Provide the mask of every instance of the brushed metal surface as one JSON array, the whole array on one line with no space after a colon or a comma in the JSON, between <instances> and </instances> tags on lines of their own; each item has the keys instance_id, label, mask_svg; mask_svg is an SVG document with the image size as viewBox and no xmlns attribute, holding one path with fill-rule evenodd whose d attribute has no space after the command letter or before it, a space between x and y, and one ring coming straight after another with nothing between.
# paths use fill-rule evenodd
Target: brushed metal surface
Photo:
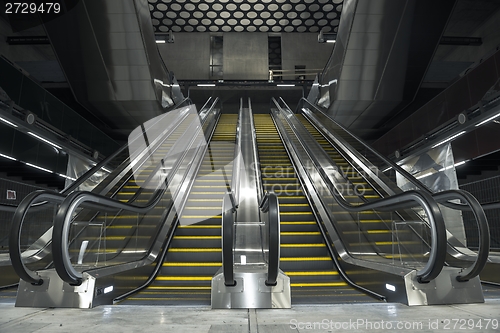
<instances>
[{"instance_id":1,"label":"brushed metal surface","mask_svg":"<svg viewBox=\"0 0 500 333\"><path fill-rule=\"evenodd\" d=\"M323 201L329 202L329 189L321 180L312 164L305 153L300 148L297 140L290 135L283 125L285 117L288 121L294 117L290 115L278 117L280 111L272 110L273 119L275 120L287 146L292 160L296 161L297 172L308 191L311 200L316 206L330 238L328 241L333 244L338 254L338 263L345 272L349 270L366 270L366 274L349 276L360 286L367 288L372 291L385 296L387 301L394 302L400 302L410 305L439 304L466 303L482 302L483 297L478 278L465 282L457 282L456 277L460 275L461 269L457 268L444 267L440 274L430 283L418 283L417 278L417 272L419 267L411 268L392 264L388 262L372 262L352 256L348 251L339 234L334 222L329 215ZM463 292L464 296L456 295ZM294 120L289 125L293 127ZM322 155L318 150L316 155Z\"/></svg>"},{"instance_id":2,"label":"brushed metal surface","mask_svg":"<svg viewBox=\"0 0 500 333\"><path fill-rule=\"evenodd\" d=\"M409 0L402 1L394 0L345 0L334 50L320 78L320 93L318 104L328 109L328 114L345 126L364 133L377 127L384 123L385 119L404 107L414 98L430 62L448 18L454 6L455 0L438 2ZM432 20L425 13L432 7Z\"/></svg>"},{"instance_id":3,"label":"brushed metal surface","mask_svg":"<svg viewBox=\"0 0 500 333\"><path fill-rule=\"evenodd\" d=\"M243 160L238 171L239 177L237 192L237 196L239 199L235 225L235 245L234 250L235 262L239 263L258 264L265 264L264 251L264 244L262 236L265 231L262 224L259 210L258 186L259 179L256 174L255 147L253 142L254 138L252 130L252 112L251 108L241 108L239 114L239 140L240 153Z\"/></svg>"},{"instance_id":4,"label":"brushed metal surface","mask_svg":"<svg viewBox=\"0 0 500 333\"><path fill-rule=\"evenodd\" d=\"M91 308L94 294L95 279L87 274L80 286L72 286L62 281L54 270L45 270L38 273L44 280L43 285L37 286L21 280L19 286L15 306L18 307L55 307L78 308Z\"/></svg>"},{"instance_id":5,"label":"brushed metal surface","mask_svg":"<svg viewBox=\"0 0 500 333\"><path fill-rule=\"evenodd\" d=\"M49 38L77 100L113 127L130 130L165 111L183 98L182 94L173 76L163 64L157 49L148 3L143 1L133 0L88 1L84 0L78 3L73 10L55 20L47 21L44 25Z\"/></svg>"},{"instance_id":6,"label":"brushed metal surface","mask_svg":"<svg viewBox=\"0 0 500 333\"><path fill-rule=\"evenodd\" d=\"M450 267L445 267L437 278L425 284L421 284L417 282L415 273L413 272L405 276L405 283L408 296L408 305L429 305L452 304L484 303L484 299L480 279L477 277L465 282L460 282L456 279L462 269Z\"/></svg>"},{"instance_id":7,"label":"brushed metal surface","mask_svg":"<svg viewBox=\"0 0 500 333\"><path fill-rule=\"evenodd\" d=\"M267 278L267 268L262 266L254 265L248 265L244 267L240 266L235 266L235 274L236 286L232 287L225 286L222 272L220 271L216 274L212 280L212 291L211 295L212 309L237 308L291 308L290 279L281 270L278 277L276 286L267 286L265 282Z\"/></svg>"}]
</instances>

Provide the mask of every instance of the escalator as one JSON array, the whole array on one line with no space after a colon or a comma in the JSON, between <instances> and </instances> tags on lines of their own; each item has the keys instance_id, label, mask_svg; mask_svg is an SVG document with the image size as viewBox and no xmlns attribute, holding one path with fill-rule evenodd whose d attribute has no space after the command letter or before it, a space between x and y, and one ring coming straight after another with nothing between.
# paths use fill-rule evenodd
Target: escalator
<instances>
[{"instance_id":1,"label":"escalator","mask_svg":"<svg viewBox=\"0 0 500 333\"><path fill-rule=\"evenodd\" d=\"M434 199L442 205L441 209L447 209L449 213L458 212L458 217L465 212L472 215L477 225L477 237L473 242L479 246L471 247L468 240L463 241L456 239L452 233L448 233L446 266L459 268L461 276L467 276L463 278L456 278L460 281L467 281L481 273L482 282L493 283L493 287L483 285L484 296L495 294L495 284L498 285L498 266L500 262L499 257L489 249L489 238L488 223L484 210L493 208L488 206L482 207L472 195L464 191L452 190L437 192L432 192L424 185L418 182L419 177L424 179L425 175L414 178L396 165L392 165L360 140L356 138L345 129L322 115L320 111L313 108L314 112L303 108L303 114L297 116L306 129L316 140L334 161L346 164L352 169L358 168L363 171L353 174L363 182L363 186L371 185L376 194L383 193L383 197L390 196L401 191L397 185L397 178L408 179L408 183L412 187L431 194ZM412 230L407 226L405 232L418 233L422 235L425 241L429 244L429 229L420 224L418 230ZM422 248L413 250L413 257L422 262L427 260L429 252ZM392 258L402 263L408 262L407 254L393 253ZM404 218L415 225L415 214L403 214ZM405 223L395 218L392 229L401 226ZM413 239L414 244L405 244L407 248L415 247L417 240ZM460 203L456 205L450 200L457 198ZM342 153L335 147L343 147ZM325 132L326 127L330 128L330 133ZM347 146L356 151L357 155L352 149L349 153ZM320 124L314 114L322 120ZM387 184L384 189L381 180ZM402 236L401 230L398 234L396 229L397 236ZM375 169L375 173L366 172ZM321 128L323 133L319 132L317 128ZM452 226L457 223L451 220ZM376 198L369 198L365 196L367 200ZM376 229L370 232L378 232ZM394 218L392 214L389 218Z\"/></svg>"},{"instance_id":2,"label":"escalator","mask_svg":"<svg viewBox=\"0 0 500 333\"><path fill-rule=\"evenodd\" d=\"M264 190L277 194L279 201L281 225L281 269L290 277L292 294L292 304L311 303L326 303L374 301L373 299L347 285L339 275L335 267L308 201L295 172L281 139L270 115L256 114L254 118L258 153Z\"/></svg>"},{"instance_id":3,"label":"escalator","mask_svg":"<svg viewBox=\"0 0 500 333\"><path fill-rule=\"evenodd\" d=\"M190 165L200 159L205 140L205 134L213 132L218 112L215 108L218 99L208 101L199 114L192 105L180 108L177 112L167 113L140 126L129 136L129 144L108 159L100 163L77 182L71 193L38 193L27 199L20 211L15 230L11 235L12 249L18 248L20 252L12 251L19 272L24 275L21 282L31 290L21 297L20 306L52 306L89 307L109 303L119 293L123 293L124 283L135 289L142 279L141 274L147 274L168 233L173 215L173 200L179 192L184 179L191 169ZM48 241L36 241L43 247L36 251L53 260L55 269L31 271L26 260L25 250L17 242L32 223L36 223L34 217L39 209L51 210L54 215L54 231L47 231ZM66 281L75 291L52 297L30 297L49 287ZM88 290L89 296L81 295L77 286L89 280L93 281L99 277L104 286L91 282L94 286ZM125 279L129 270L137 271ZM103 169L107 175L100 178L95 176L103 173ZM44 286L41 290L38 285Z\"/></svg>"},{"instance_id":4,"label":"escalator","mask_svg":"<svg viewBox=\"0 0 500 333\"><path fill-rule=\"evenodd\" d=\"M136 260L144 255L151 245L149 240L159 227L158 223L167 208L171 198L167 195L162 198L154 207L145 214L118 214L114 215L100 212L96 216L93 211L88 212L82 211L73 222L71 230L73 239L70 252L73 257L77 257L81 250L83 242L88 241L85 250L85 262L94 262L94 268L112 264L120 264ZM157 188L155 176L158 172L158 167L178 140L182 137L192 121L192 117L188 117L176 127L174 131L144 160L126 173L124 179L115 185L105 196L121 202L134 204L138 206L145 206L152 198ZM88 269L92 267L87 265L76 266L79 269Z\"/></svg>"},{"instance_id":5,"label":"escalator","mask_svg":"<svg viewBox=\"0 0 500 333\"><path fill-rule=\"evenodd\" d=\"M162 159L170 148L184 132L197 114L188 107L172 116L165 114L154 119L140 127L129 143L136 144L142 141L150 142L149 148L132 152L129 146L125 146L92 168L72 184L60 193L37 191L27 196L19 206L14 215L9 251L14 258L17 274L31 283L38 279L35 274L26 272L42 271L52 267L52 227L56 212L61 202L71 194L80 191L90 191L121 202L144 205L155 191L151 188L143 188L150 182L153 169L151 161ZM108 213L101 214L82 209L75 216L74 226L69 237L69 250L76 259L80 252L86 252L89 264L80 267L96 267L111 264L124 247L133 245L135 249L129 249L128 257L132 258L144 252L143 245L139 244L140 237L131 242L129 236L140 231L144 236L147 229L150 234L154 230L151 224L143 223L137 217L133 220L127 214L114 218ZM160 204L153 213L157 214L161 208Z\"/></svg>"},{"instance_id":6,"label":"escalator","mask_svg":"<svg viewBox=\"0 0 500 333\"><path fill-rule=\"evenodd\" d=\"M98 296L111 287L108 299L95 304L104 304L144 283L144 288L125 299L118 299L122 304L177 305L210 305L212 278L222 266L221 229L221 208L223 195L231 190L231 183L237 131L238 115L222 114L216 126L214 113L210 126L203 127L203 134L213 133L205 154L198 147L193 156L177 162L179 156L165 159L172 147L187 139L191 131L181 123L177 129L184 137L172 132L167 140L158 142L152 152L132 169L117 169L111 174L122 175L119 181L104 183L96 187L117 202L145 205L151 202L158 192L156 177L170 163L179 163L184 178L174 177L178 182L175 197L182 198L175 204L180 216L171 208L173 193L166 191L152 208L144 213L127 213L127 206L118 210L114 203L108 203L110 210L100 205L93 208L74 209L78 217L71 222L69 256L73 267L81 272L89 271L99 277L101 269L111 275L115 285L114 290L104 278L96 290ZM413 210L406 209L409 200L391 204L403 209L349 211L340 207L332 197L320 204L313 197L316 190L306 184L304 167L314 170L315 166L306 166L307 161L296 148L301 139L291 137L293 124L273 109L271 115L254 115L256 142L264 191L273 192L278 196L281 222L281 268L290 278L293 304L307 304L353 302L374 302L372 298L352 287L353 286L376 297L380 290L372 291L370 286L375 282L380 286L391 273L383 271L371 281L368 274L382 266L399 271L399 277L419 269L429 275L436 274L426 264L433 242L425 227L416 233L415 228L424 225ZM345 187L339 194L342 200L353 207L375 203L385 195L379 184L368 178L341 151L334 148L319 131L303 117L299 117L301 123L312 136L328 154ZM329 237L338 232L353 259L372 262L368 270L354 263L339 265L341 246ZM328 228L318 205L324 205L334 218L337 231ZM131 274L120 266L135 266L142 259L140 269ZM153 258L146 266L145 254ZM64 281L71 283L73 277L66 279L57 271ZM160 251L147 253L155 245ZM401 230L393 229L400 223ZM431 208L425 206L426 214Z\"/></svg>"},{"instance_id":7,"label":"escalator","mask_svg":"<svg viewBox=\"0 0 500 333\"><path fill-rule=\"evenodd\" d=\"M404 215L408 221L412 220L409 213L401 212L395 212L365 211L356 215L335 207L330 206L339 228L343 233L348 246L358 252L358 258L374 260L378 257L390 259L415 267L422 266L425 259L423 255L430 251L424 244L411 233L411 229L407 227L410 222L405 222ZM351 205L358 205L382 198L378 193L382 190L376 184L365 179L362 171L357 169L336 149L326 139L303 115L297 115L297 118L328 155L346 181L343 198ZM425 242L429 245L429 235L425 235ZM358 221L358 224L352 223L353 219ZM413 223L417 225L417 220Z\"/></svg>"},{"instance_id":8,"label":"escalator","mask_svg":"<svg viewBox=\"0 0 500 333\"><path fill-rule=\"evenodd\" d=\"M174 235L161 269L155 279L148 287L124 300L119 304L204 305L210 305L211 279L222 265L221 256L221 207L223 195L230 189L231 172L235 146L237 115L229 114L223 114L221 116L190 191L180 217L180 223L175 231Z\"/></svg>"},{"instance_id":9,"label":"escalator","mask_svg":"<svg viewBox=\"0 0 500 333\"><path fill-rule=\"evenodd\" d=\"M396 184L394 171L399 172L397 165L389 163L351 135L351 141L345 138L349 136L347 130L330 120L305 99L299 108L303 115L294 115L284 101L275 101L276 109L272 109L272 116L296 165L301 165L298 169L301 181L306 183L307 189L322 220L329 222L325 226L339 256L342 272L357 267L373 274L371 281L348 272L353 281L385 297L390 301L400 301L410 305L482 302L483 298L477 275L484 265L488 250L488 228L484 213L475 199L466 192L455 190L433 193L420 189L420 184L402 171L402 176L417 186L417 190L402 191ZM453 209L463 209L468 206L474 212L481 236L481 247L468 263L452 259L455 240L447 232L438 203ZM365 148L361 153L352 149L361 143ZM368 161L374 155L379 159L375 165ZM452 291L458 287L468 291L458 294ZM453 199L460 199L460 205L448 201ZM435 293L429 291L438 287L440 291ZM437 286L430 289L426 282ZM391 170L390 176L384 173ZM332 131L324 133L325 128ZM418 295L425 295L421 300Z\"/></svg>"}]
</instances>

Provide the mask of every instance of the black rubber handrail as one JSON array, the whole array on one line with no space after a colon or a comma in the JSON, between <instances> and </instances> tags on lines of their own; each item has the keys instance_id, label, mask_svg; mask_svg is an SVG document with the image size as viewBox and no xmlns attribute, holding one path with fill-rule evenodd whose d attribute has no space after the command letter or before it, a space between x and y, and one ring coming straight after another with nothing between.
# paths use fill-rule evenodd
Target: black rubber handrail
<instances>
[{"instance_id":1,"label":"black rubber handrail","mask_svg":"<svg viewBox=\"0 0 500 333\"><path fill-rule=\"evenodd\" d=\"M36 272L32 271L26 267L22 259L22 255L20 247L20 240L22 225L25 217L32 203L35 203L41 201L48 201L57 203L61 203L66 196L58 193L48 192L50 191L41 190L29 194L19 205L13 216L9 240L9 252L12 265L15 271L21 279L29 283L37 285L43 284L43 280Z\"/></svg>"},{"instance_id":2,"label":"black rubber handrail","mask_svg":"<svg viewBox=\"0 0 500 333\"><path fill-rule=\"evenodd\" d=\"M228 192L223 196L222 213L222 264L224 280L224 284L227 286L236 286L236 281L234 278L234 258L233 254L234 232L234 214L236 211L236 207L233 192Z\"/></svg>"},{"instance_id":3,"label":"black rubber handrail","mask_svg":"<svg viewBox=\"0 0 500 333\"><path fill-rule=\"evenodd\" d=\"M168 252L168 248L171 243L175 233L175 231L179 224L179 220L177 217L171 225L163 243L162 244L160 254L157 258L155 267L152 272L148 278L143 284L138 287L123 294L113 299L113 303L117 303L147 287L152 283L159 273Z\"/></svg>"},{"instance_id":4,"label":"black rubber handrail","mask_svg":"<svg viewBox=\"0 0 500 333\"><path fill-rule=\"evenodd\" d=\"M323 237L326 240L325 243L329 253L341 277L345 280L347 284L356 289L378 300L385 301L387 300L385 296L375 292L360 285L353 281L349 276L341 263L343 260L340 254L333 245L332 241L331 236L326 229L324 223L318 223L318 226ZM317 212L317 208L314 202L311 198L311 194L310 190L304 182L304 180L299 175L299 180L305 191L306 195L306 199L311 207L316 207L312 212L314 216L316 221L320 221L321 219ZM284 147L288 154L292 163L294 169L297 170L297 166L294 160L290 155L289 148L285 145ZM314 188L311 190L315 190ZM299 174L301 173L297 172Z\"/></svg>"},{"instance_id":5,"label":"black rubber handrail","mask_svg":"<svg viewBox=\"0 0 500 333\"><path fill-rule=\"evenodd\" d=\"M304 98L300 100L305 102L332 121L337 126L358 142L365 148L389 165L395 170L403 175L408 180L419 189L428 193L438 202L443 205L454 210L471 211L475 217L478 228L480 245L476 259L472 265L465 271L465 275L459 275L457 278L458 281L466 281L480 274L487 262L489 254L490 234L488 221L483 209L494 209L500 207L500 203L494 203L487 205L481 205L474 196L463 190L454 190L444 191L447 193L441 192L434 193L430 190L422 183L397 164L390 160L368 145L344 127L336 122L315 105ZM463 203L454 203L449 201L457 199L465 202Z\"/></svg>"},{"instance_id":6,"label":"black rubber handrail","mask_svg":"<svg viewBox=\"0 0 500 333\"><path fill-rule=\"evenodd\" d=\"M399 209L421 206L427 214L431 230L431 245L429 259L426 266L416 272L417 278L420 283L429 282L437 277L442 270L445 263L446 253L446 230L443 217L438 205L434 200L430 194L422 191L409 191L398 194L359 205L353 206L344 200L342 196L338 193L336 188L324 170L318 166L319 164L308 146L303 143L300 135L296 134L297 137L313 162L325 182L339 205L344 209L351 212L359 212L369 210L391 211ZM273 99L280 113L284 111L277 101ZM282 125L277 122L278 126L285 135L288 135ZM286 141L297 150L291 139Z\"/></svg>"},{"instance_id":7,"label":"black rubber handrail","mask_svg":"<svg viewBox=\"0 0 500 333\"><path fill-rule=\"evenodd\" d=\"M122 148L99 163L88 171L74 183L60 193L46 190L40 190L33 192L26 196L17 208L14 214L12 222L12 226L9 239L9 253L12 265L16 273L26 282L38 285L44 282L37 273L30 270L25 266L21 256L20 240L21 232L24 221L29 209L33 207L40 208L40 205L44 205L50 203L60 204L66 198L68 193L76 188L104 165L129 146L125 144ZM103 206L98 203L93 203L82 206L85 208L92 208L102 210L106 210L110 207ZM189 101L186 99L179 104Z\"/></svg>"},{"instance_id":8,"label":"black rubber handrail","mask_svg":"<svg viewBox=\"0 0 500 333\"><path fill-rule=\"evenodd\" d=\"M29 270L24 264L21 259L20 238L20 234L24 220L28 210L37 204L44 204L48 202L59 204L67 198L67 194L64 190L60 193L55 193L51 191L41 190L32 193L25 198L18 207L13 218L13 226L9 240L9 249L12 265L18 275L29 283L38 284L43 283L37 273ZM88 171L74 183L65 191L73 190L89 177L96 171L128 147L128 145L124 145L122 148L99 163ZM82 208L90 208L105 211L116 211L117 208L107 205L103 205L99 201L86 202L82 204ZM149 203L142 207L146 209L163 194L164 190L159 189L155 192ZM190 102L190 98L186 98L175 106L178 107L186 102ZM202 109L203 110L208 104L212 98L210 98L206 103ZM214 102L209 109L212 109L216 102ZM134 208L139 206L130 205Z\"/></svg>"},{"instance_id":9,"label":"black rubber handrail","mask_svg":"<svg viewBox=\"0 0 500 333\"><path fill-rule=\"evenodd\" d=\"M68 247L69 230L71 226L72 214L69 212L74 212L77 207L86 202L92 202L114 210L123 210L134 213L143 214L154 208L161 199L167 188L162 188L156 192L146 206L136 206L128 203L124 203L101 195L95 194L91 192L81 191L74 192L67 196L61 204L57 212L54 223L52 238L52 251L54 264L56 271L62 280L74 285L80 285L82 276L81 273L77 272L72 265L68 251Z\"/></svg>"},{"instance_id":10,"label":"black rubber handrail","mask_svg":"<svg viewBox=\"0 0 500 333\"><path fill-rule=\"evenodd\" d=\"M73 191L77 188L85 181L113 159L129 147L129 143L125 144L115 152L104 159L87 171L74 182L60 192L64 194L69 193ZM191 103L190 98L186 98L180 102L172 108L177 108L186 103Z\"/></svg>"},{"instance_id":11,"label":"black rubber handrail","mask_svg":"<svg viewBox=\"0 0 500 333\"><path fill-rule=\"evenodd\" d=\"M29 283L39 285L43 283L43 281L37 273L30 270L25 266L22 258L22 254L20 246L20 240L22 227L26 216L30 207L40 202L58 204L62 203L67 196L62 194L45 190L37 190L27 195L19 205L13 216L9 239L9 254L13 268L20 278ZM97 203L93 204L83 205L82 207L103 210L108 208Z\"/></svg>"},{"instance_id":12,"label":"black rubber handrail","mask_svg":"<svg viewBox=\"0 0 500 333\"><path fill-rule=\"evenodd\" d=\"M266 286L276 286L279 273L280 257L280 224L279 203L277 195L273 192L266 192L261 201L259 207L263 212L268 214L267 222L268 226L269 241L268 276L265 282Z\"/></svg>"},{"instance_id":13,"label":"black rubber handrail","mask_svg":"<svg viewBox=\"0 0 500 333\"><path fill-rule=\"evenodd\" d=\"M473 195L466 191L460 190L449 190L440 192L434 194L433 197L437 202L447 202L450 200L459 198L471 206L471 209L474 215L479 231L479 249L474 263L458 275L456 279L461 282L469 280L479 275L485 266L488 260L490 245L490 233L486 214L477 200Z\"/></svg>"},{"instance_id":14,"label":"black rubber handrail","mask_svg":"<svg viewBox=\"0 0 500 333\"><path fill-rule=\"evenodd\" d=\"M170 225L169 229L162 244L160 248L159 255L155 256L155 260L152 262L156 262L155 266L152 272L149 276L147 280L145 281L139 286L113 299L113 302L116 303L146 288L155 280L159 273L162 267L162 264L167 256L168 250L171 245L172 240L175 234L175 231L180 224L180 219L175 212L175 217ZM207 139L208 142L212 137L215 130L215 125ZM181 183L185 181L187 176L185 174L182 180L180 180ZM212 108L217 103L218 99L217 98L213 104L212 102ZM176 206L176 210L181 211L182 207ZM170 207L169 213L173 212L172 211L172 204ZM172 195L175 198L178 192ZM180 202L184 201L181 198Z\"/></svg>"}]
</instances>

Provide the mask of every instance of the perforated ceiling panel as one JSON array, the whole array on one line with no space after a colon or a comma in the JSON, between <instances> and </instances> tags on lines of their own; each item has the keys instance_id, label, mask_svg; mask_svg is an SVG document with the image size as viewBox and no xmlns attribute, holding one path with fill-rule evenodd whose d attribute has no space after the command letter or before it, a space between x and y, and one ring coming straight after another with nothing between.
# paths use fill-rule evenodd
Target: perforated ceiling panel
<instances>
[{"instance_id":1,"label":"perforated ceiling panel","mask_svg":"<svg viewBox=\"0 0 500 333\"><path fill-rule=\"evenodd\" d=\"M149 0L153 24L158 33L171 31L176 32L317 32L321 31L328 32L337 32L340 16L342 10L343 0Z\"/></svg>"}]
</instances>

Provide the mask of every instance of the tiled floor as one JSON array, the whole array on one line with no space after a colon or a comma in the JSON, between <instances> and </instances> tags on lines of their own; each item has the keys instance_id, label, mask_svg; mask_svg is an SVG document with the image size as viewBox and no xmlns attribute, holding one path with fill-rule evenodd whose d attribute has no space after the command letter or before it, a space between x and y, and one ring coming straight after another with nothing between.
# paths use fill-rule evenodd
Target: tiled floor
<instances>
[{"instance_id":1,"label":"tiled floor","mask_svg":"<svg viewBox=\"0 0 500 333\"><path fill-rule=\"evenodd\" d=\"M296 306L291 309L270 310L212 310L208 307L187 307L133 306L119 305L98 307L90 310L51 308L40 309L28 308L15 308L12 302L0 302L0 333L87 332L187 332L191 333L200 332L253 332L263 333L272 332L383 332L391 331L400 332L500 332L500 299L489 299L483 304L428 306L409 307L401 304L379 303L346 304L313 306Z\"/></svg>"}]
</instances>

